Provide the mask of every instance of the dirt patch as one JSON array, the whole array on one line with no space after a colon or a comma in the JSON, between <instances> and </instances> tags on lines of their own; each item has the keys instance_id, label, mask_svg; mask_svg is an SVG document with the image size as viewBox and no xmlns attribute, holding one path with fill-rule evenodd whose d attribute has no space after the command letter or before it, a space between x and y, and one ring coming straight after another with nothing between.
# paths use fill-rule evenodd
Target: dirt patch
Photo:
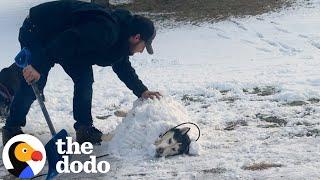
<instances>
[{"instance_id":1,"label":"dirt patch","mask_svg":"<svg viewBox=\"0 0 320 180\"><path fill-rule=\"evenodd\" d=\"M231 91L232 90L219 90L219 91L222 95L226 95L227 93Z\"/></svg>"},{"instance_id":2,"label":"dirt patch","mask_svg":"<svg viewBox=\"0 0 320 180\"><path fill-rule=\"evenodd\" d=\"M265 125L257 125L258 128L276 128L281 127L277 124L269 124Z\"/></svg>"},{"instance_id":3,"label":"dirt patch","mask_svg":"<svg viewBox=\"0 0 320 180\"><path fill-rule=\"evenodd\" d=\"M317 137L315 136L320 136L320 129L312 129L308 130L308 132L306 134L307 137L313 136Z\"/></svg>"},{"instance_id":4,"label":"dirt patch","mask_svg":"<svg viewBox=\"0 0 320 180\"><path fill-rule=\"evenodd\" d=\"M243 89L243 92L246 93L251 94L255 94L259 96L266 96L273 95L280 92L281 91L276 88L277 87L271 86L267 86L263 87L255 87L252 89Z\"/></svg>"},{"instance_id":5,"label":"dirt patch","mask_svg":"<svg viewBox=\"0 0 320 180\"><path fill-rule=\"evenodd\" d=\"M320 136L320 129L308 129L307 131L295 133L289 133L289 136L292 137L305 137L305 136L309 137L313 136L311 137L316 137Z\"/></svg>"},{"instance_id":6,"label":"dirt patch","mask_svg":"<svg viewBox=\"0 0 320 180\"><path fill-rule=\"evenodd\" d=\"M318 98L310 98L308 101L313 104L318 103L320 102L320 99Z\"/></svg>"},{"instance_id":7,"label":"dirt patch","mask_svg":"<svg viewBox=\"0 0 320 180\"><path fill-rule=\"evenodd\" d=\"M224 173L228 170L226 168L222 168L218 167L219 168L214 168L202 170L203 173L206 174L219 174Z\"/></svg>"},{"instance_id":8,"label":"dirt patch","mask_svg":"<svg viewBox=\"0 0 320 180\"><path fill-rule=\"evenodd\" d=\"M204 102L203 96L199 95L201 96L190 95L186 94L181 98L182 101L187 102Z\"/></svg>"},{"instance_id":9,"label":"dirt patch","mask_svg":"<svg viewBox=\"0 0 320 180\"><path fill-rule=\"evenodd\" d=\"M127 174L124 176L133 177L143 177L147 175L148 174L143 173L140 173L136 174Z\"/></svg>"},{"instance_id":10,"label":"dirt patch","mask_svg":"<svg viewBox=\"0 0 320 180\"><path fill-rule=\"evenodd\" d=\"M291 106L302 106L308 104L308 102L302 101L294 101L287 103L284 105Z\"/></svg>"},{"instance_id":11,"label":"dirt patch","mask_svg":"<svg viewBox=\"0 0 320 180\"><path fill-rule=\"evenodd\" d=\"M248 123L246 121L242 120L238 120L236 121L227 122L226 124L226 128L225 126L224 130L229 130L227 131L234 130L236 127L241 126L248 126Z\"/></svg>"},{"instance_id":12,"label":"dirt patch","mask_svg":"<svg viewBox=\"0 0 320 180\"><path fill-rule=\"evenodd\" d=\"M273 123L277 124L281 126L285 126L287 123L287 121L281 118L275 116L265 115L267 114L262 114L258 113L257 115L256 113L256 118L258 118L263 121L270 122L268 123Z\"/></svg>"},{"instance_id":13,"label":"dirt patch","mask_svg":"<svg viewBox=\"0 0 320 180\"><path fill-rule=\"evenodd\" d=\"M192 21L196 22L203 21L216 21L225 19L231 16L238 17L242 17L248 15L256 15L265 13L271 11L276 11L284 7L290 6L294 2L291 0L227 0L213 1L215 0L177 0L173 1L169 0L134 0L133 3L128 4L116 5L118 7L125 8L135 12L148 12L148 15L155 19L165 19L170 18L179 21Z\"/></svg>"},{"instance_id":14,"label":"dirt patch","mask_svg":"<svg viewBox=\"0 0 320 180\"><path fill-rule=\"evenodd\" d=\"M304 125L302 126L313 126L314 124L307 122L303 122L305 121L301 122L300 121L294 124L298 126Z\"/></svg>"},{"instance_id":15,"label":"dirt patch","mask_svg":"<svg viewBox=\"0 0 320 180\"><path fill-rule=\"evenodd\" d=\"M103 120L107 119L113 115L99 115L95 117L98 119Z\"/></svg>"},{"instance_id":16,"label":"dirt patch","mask_svg":"<svg viewBox=\"0 0 320 180\"><path fill-rule=\"evenodd\" d=\"M263 162L259 163L255 163L251 165L241 167L243 168L241 169L255 171L260 170L264 170L276 167L280 167L284 166L280 164L266 163Z\"/></svg>"},{"instance_id":17,"label":"dirt patch","mask_svg":"<svg viewBox=\"0 0 320 180\"><path fill-rule=\"evenodd\" d=\"M238 97L224 97L219 100L224 101L227 103L233 103L238 100L240 100L240 98Z\"/></svg>"}]
</instances>

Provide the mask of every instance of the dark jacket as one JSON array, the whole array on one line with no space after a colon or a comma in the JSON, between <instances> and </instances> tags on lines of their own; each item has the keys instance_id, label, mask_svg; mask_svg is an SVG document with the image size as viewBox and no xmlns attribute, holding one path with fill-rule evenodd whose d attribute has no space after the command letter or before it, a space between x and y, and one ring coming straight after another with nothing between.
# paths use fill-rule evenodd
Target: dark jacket
<instances>
[{"instance_id":1,"label":"dark jacket","mask_svg":"<svg viewBox=\"0 0 320 180\"><path fill-rule=\"evenodd\" d=\"M132 20L132 15L129 11L123 10L116 10L106 9L96 4L70 0L64 0L60 1L55 1L41 4L30 9L30 20L35 26L35 30L38 38L43 42L46 53L33 56L32 64L40 73L47 69L55 63L59 63L70 67L79 65L88 66L94 65L105 66L112 66L114 72L118 75L119 79L125 83L128 88L132 90L135 95L139 97L147 89L139 79L129 60L130 53L128 40L129 36L128 31L128 23ZM33 54L38 52L32 52Z\"/></svg>"}]
</instances>

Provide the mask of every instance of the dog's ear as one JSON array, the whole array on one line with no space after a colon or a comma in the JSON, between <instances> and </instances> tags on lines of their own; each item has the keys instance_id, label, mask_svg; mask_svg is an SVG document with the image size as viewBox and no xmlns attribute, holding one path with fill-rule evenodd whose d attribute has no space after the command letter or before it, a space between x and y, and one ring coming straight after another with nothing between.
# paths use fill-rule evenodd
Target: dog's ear
<instances>
[{"instance_id":1,"label":"dog's ear","mask_svg":"<svg viewBox=\"0 0 320 180\"><path fill-rule=\"evenodd\" d=\"M182 136L183 135L189 132L190 128L189 127L185 127L178 130L181 132Z\"/></svg>"}]
</instances>

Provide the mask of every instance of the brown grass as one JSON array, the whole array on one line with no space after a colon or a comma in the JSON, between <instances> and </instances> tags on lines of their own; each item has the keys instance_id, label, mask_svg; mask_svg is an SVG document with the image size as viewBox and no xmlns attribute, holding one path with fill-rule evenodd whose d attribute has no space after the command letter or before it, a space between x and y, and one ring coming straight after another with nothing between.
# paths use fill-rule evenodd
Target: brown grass
<instances>
[{"instance_id":1,"label":"brown grass","mask_svg":"<svg viewBox=\"0 0 320 180\"><path fill-rule=\"evenodd\" d=\"M243 166L242 169L247 170L255 171L258 170L263 170L275 167L282 167L282 165L280 164L266 163L262 162L260 163L255 163L251 165L247 166Z\"/></svg>"},{"instance_id":2,"label":"brown grass","mask_svg":"<svg viewBox=\"0 0 320 180\"><path fill-rule=\"evenodd\" d=\"M292 4L292 0L134 0L132 4L117 5L116 7L126 8L134 12L148 12L149 15L155 19L171 18L178 21L215 21L227 18L231 16L238 17L249 15L256 15L265 13L271 11L276 11L284 7L288 7Z\"/></svg>"}]
</instances>

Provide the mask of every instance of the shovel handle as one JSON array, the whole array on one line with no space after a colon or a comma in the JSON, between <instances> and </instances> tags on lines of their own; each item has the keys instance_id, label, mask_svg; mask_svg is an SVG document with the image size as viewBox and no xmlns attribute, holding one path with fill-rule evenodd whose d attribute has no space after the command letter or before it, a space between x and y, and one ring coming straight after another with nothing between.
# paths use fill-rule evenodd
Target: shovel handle
<instances>
[{"instance_id":1,"label":"shovel handle","mask_svg":"<svg viewBox=\"0 0 320 180\"><path fill-rule=\"evenodd\" d=\"M36 83L32 83L31 85L38 102L40 106L46 121L49 127L50 131L52 135L52 136L56 135L56 132L53 125L47 110L45 105L41 96L41 92L40 92Z\"/></svg>"},{"instance_id":2,"label":"shovel handle","mask_svg":"<svg viewBox=\"0 0 320 180\"><path fill-rule=\"evenodd\" d=\"M36 83L34 81L31 85L35 95L40 105L42 111L44 115L46 121L49 127L52 136L56 135L56 132L53 125L47 110L43 101L40 94L41 94ZM17 55L15 58L15 62L18 67L23 68L24 68L31 63L31 52L25 47L21 49L21 50Z\"/></svg>"},{"instance_id":3,"label":"shovel handle","mask_svg":"<svg viewBox=\"0 0 320 180\"><path fill-rule=\"evenodd\" d=\"M50 131L52 135L52 136L56 135L56 132L53 125L47 110L45 105L41 96L41 92L40 92L36 83L34 81L31 85L38 102L40 106L46 121L49 127Z\"/></svg>"}]
</instances>

